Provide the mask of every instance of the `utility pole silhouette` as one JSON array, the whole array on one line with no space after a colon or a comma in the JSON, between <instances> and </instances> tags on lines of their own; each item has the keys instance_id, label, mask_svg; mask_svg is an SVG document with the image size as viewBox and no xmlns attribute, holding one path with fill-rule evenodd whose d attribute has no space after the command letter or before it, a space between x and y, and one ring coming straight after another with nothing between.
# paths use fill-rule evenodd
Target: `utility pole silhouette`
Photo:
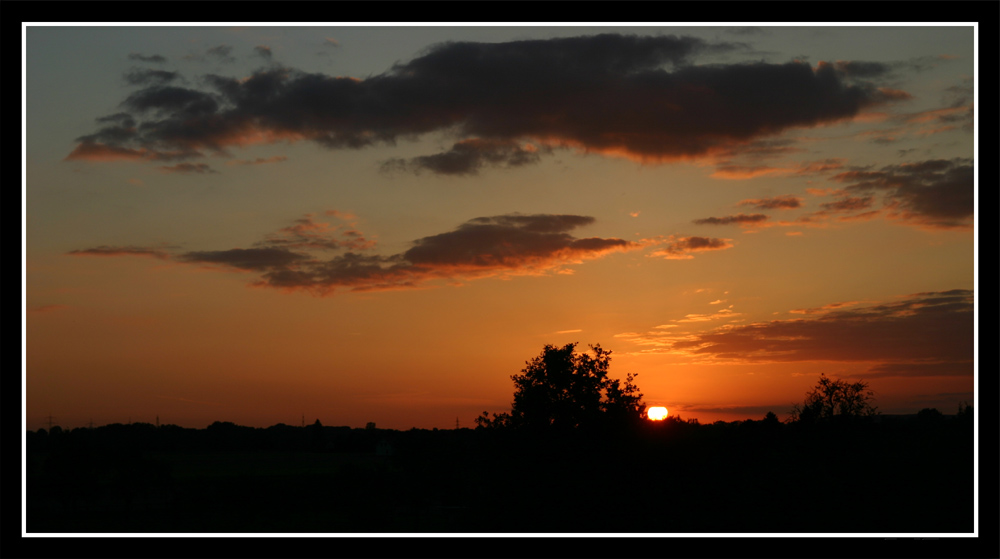
<instances>
[{"instance_id":1,"label":"utility pole silhouette","mask_svg":"<svg viewBox=\"0 0 1000 559\"><path fill-rule=\"evenodd\" d=\"M305 421L304 414L302 414L301 424L303 428L304 426L305 428Z\"/></svg>"},{"instance_id":2,"label":"utility pole silhouette","mask_svg":"<svg viewBox=\"0 0 1000 559\"><path fill-rule=\"evenodd\" d=\"M50 412L48 416L47 415L49 431L51 431L53 426L53 419L54 419Z\"/></svg>"},{"instance_id":3,"label":"utility pole silhouette","mask_svg":"<svg viewBox=\"0 0 1000 559\"><path fill-rule=\"evenodd\" d=\"M157 414L156 419L156 427L159 427L160 423L159 425L159 417Z\"/></svg>"},{"instance_id":4,"label":"utility pole silhouette","mask_svg":"<svg viewBox=\"0 0 1000 559\"><path fill-rule=\"evenodd\" d=\"M459 419L460 418L456 417L456 425L455 429L458 430L459 428Z\"/></svg>"}]
</instances>

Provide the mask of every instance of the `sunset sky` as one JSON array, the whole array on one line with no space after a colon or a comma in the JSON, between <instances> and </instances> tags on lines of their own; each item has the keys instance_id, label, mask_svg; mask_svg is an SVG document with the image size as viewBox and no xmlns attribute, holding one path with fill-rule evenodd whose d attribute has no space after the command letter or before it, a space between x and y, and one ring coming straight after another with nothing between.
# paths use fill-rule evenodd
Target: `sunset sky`
<instances>
[{"instance_id":1,"label":"sunset sky","mask_svg":"<svg viewBox=\"0 0 1000 559\"><path fill-rule=\"evenodd\" d=\"M515 374L547 344L598 344L612 351L611 376L635 373L646 403L703 423L762 417L769 409L784 418L821 375L870 382L882 413L913 413L930 406L949 414L975 399L976 188L974 115L976 52L973 26L457 27L94 27L33 25L26 28L25 142L24 378L27 428L70 427L142 420L201 428L217 420L262 427L300 422L402 429L471 427L481 411L509 411Z\"/></svg>"}]
</instances>

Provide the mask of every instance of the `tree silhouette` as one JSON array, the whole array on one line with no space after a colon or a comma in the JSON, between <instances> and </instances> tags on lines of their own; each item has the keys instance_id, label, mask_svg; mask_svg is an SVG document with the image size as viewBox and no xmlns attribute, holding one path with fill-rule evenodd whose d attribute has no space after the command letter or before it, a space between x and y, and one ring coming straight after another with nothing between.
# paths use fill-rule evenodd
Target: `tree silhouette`
<instances>
[{"instance_id":1,"label":"tree silhouette","mask_svg":"<svg viewBox=\"0 0 1000 559\"><path fill-rule=\"evenodd\" d=\"M511 375L515 389L511 413L493 414L492 420L487 412L475 420L480 427L525 427L539 429L556 429L587 428L602 425L621 425L640 420L645 407L641 400L642 396L634 382L636 375L629 373L623 382L608 376L611 352L603 349L599 344L590 346L594 356L575 352L576 343L560 347L545 345L540 355L527 362L521 374Z\"/></svg>"},{"instance_id":2,"label":"tree silhouette","mask_svg":"<svg viewBox=\"0 0 1000 559\"><path fill-rule=\"evenodd\" d=\"M795 405L791 411L791 420L800 423L812 423L818 421L829 421L834 419L845 420L852 418L869 417L877 414L877 407L873 405L874 395L866 381L860 381L852 383L842 380L833 380L822 374L815 388L808 392L803 406Z\"/></svg>"}]
</instances>

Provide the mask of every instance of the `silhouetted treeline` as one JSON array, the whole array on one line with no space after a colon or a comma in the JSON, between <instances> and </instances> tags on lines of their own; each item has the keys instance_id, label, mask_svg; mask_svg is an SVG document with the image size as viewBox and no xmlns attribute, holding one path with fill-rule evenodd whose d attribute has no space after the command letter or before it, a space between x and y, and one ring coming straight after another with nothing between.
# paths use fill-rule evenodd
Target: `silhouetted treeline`
<instances>
[{"instance_id":1,"label":"silhouetted treeline","mask_svg":"<svg viewBox=\"0 0 1000 559\"><path fill-rule=\"evenodd\" d=\"M128 450L141 452L255 450L309 450L359 452L372 450L386 431L377 429L353 429L349 427L332 427L315 424L301 427L279 424L265 428L241 426L230 422L216 422L203 429L185 428L174 425L155 426L147 423L114 424L93 428L79 428L65 431L56 425L50 433L43 429L28 432L27 440L28 450L43 452L60 449L87 448L94 450Z\"/></svg>"},{"instance_id":2,"label":"silhouetted treeline","mask_svg":"<svg viewBox=\"0 0 1000 559\"><path fill-rule=\"evenodd\" d=\"M912 416L873 416L855 420L782 423L771 413L765 419L703 425L674 417L615 429L542 431L508 428L402 431L309 425L254 428L219 421L204 429L138 424L27 433L27 520L29 532L767 532L970 532L973 525L973 436L971 407L953 417L928 409Z\"/></svg>"}]
</instances>

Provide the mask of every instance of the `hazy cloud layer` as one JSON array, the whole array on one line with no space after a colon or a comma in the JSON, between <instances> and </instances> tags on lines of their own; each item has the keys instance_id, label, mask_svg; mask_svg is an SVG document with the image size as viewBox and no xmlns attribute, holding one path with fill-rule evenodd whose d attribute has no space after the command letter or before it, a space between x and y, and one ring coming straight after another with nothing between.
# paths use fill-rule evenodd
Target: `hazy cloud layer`
<instances>
[{"instance_id":1,"label":"hazy cloud layer","mask_svg":"<svg viewBox=\"0 0 1000 559\"><path fill-rule=\"evenodd\" d=\"M708 332L691 335L689 339L678 339L668 346L671 352L742 362L798 362L803 361L874 362L871 376L914 376L971 374L973 353L973 292L966 290L920 293L908 296L899 301L851 310L835 310L814 318L782 320L724 327Z\"/></svg>"},{"instance_id":2,"label":"hazy cloud layer","mask_svg":"<svg viewBox=\"0 0 1000 559\"><path fill-rule=\"evenodd\" d=\"M406 162L403 167L466 175L486 164L518 165L535 161L538 154L522 153L504 143L530 140L539 146L564 147L649 161L663 161L730 152L791 128L808 127L852 118L865 108L900 98L830 64L784 63L692 65L692 60L704 53L731 51L745 47L734 43L710 43L694 37L607 35L498 43L442 43L416 58L365 80L270 67L243 79L214 75L203 76L204 90L148 83L120 103L139 126L94 132L76 139L80 143L68 159L115 159L99 156L117 152L154 160L226 153L230 147L287 140L309 140L331 148L359 148L445 130L467 139L495 142L489 150L458 143L451 151ZM207 50L206 56L222 61L231 60L232 47L221 45Z\"/></svg>"}]
</instances>

